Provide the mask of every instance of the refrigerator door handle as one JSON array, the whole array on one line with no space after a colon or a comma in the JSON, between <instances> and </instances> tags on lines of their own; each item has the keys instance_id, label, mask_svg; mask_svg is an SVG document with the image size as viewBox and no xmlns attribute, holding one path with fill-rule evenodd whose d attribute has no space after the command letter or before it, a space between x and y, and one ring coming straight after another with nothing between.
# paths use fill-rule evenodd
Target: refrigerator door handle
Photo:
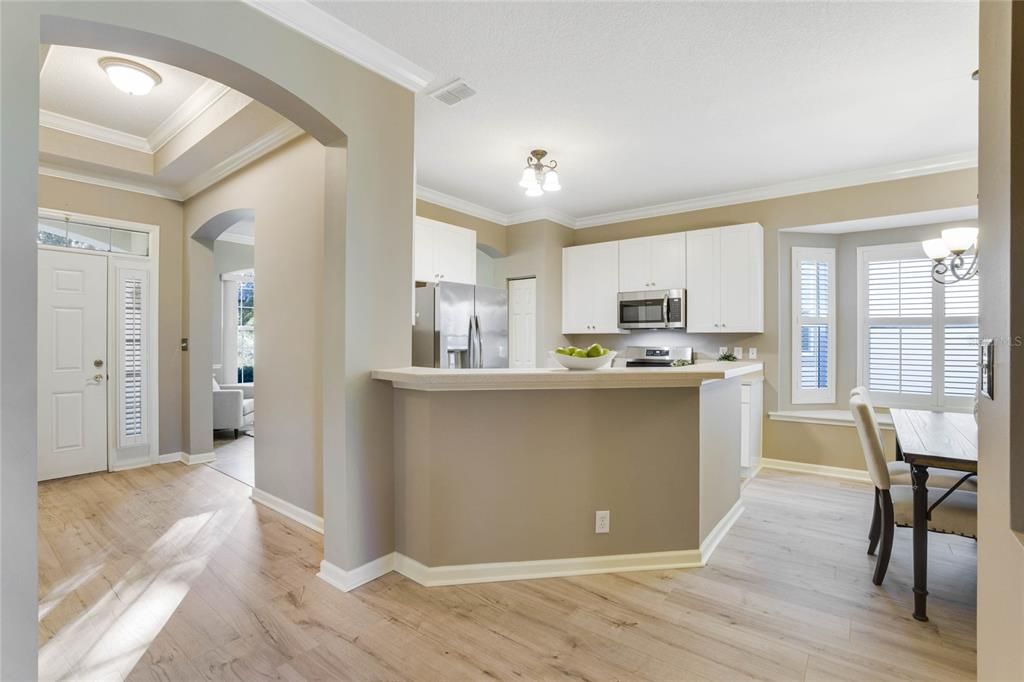
<instances>
[{"instance_id":1,"label":"refrigerator door handle","mask_svg":"<svg viewBox=\"0 0 1024 682\"><path fill-rule=\"evenodd\" d=\"M475 315L470 315L468 323L469 328L468 333L468 346L467 350L468 360L468 368L474 368L476 365L476 346L474 326Z\"/></svg>"},{"instance_id":2,"label":"refrigerator door handle","mask_svg":"<svg viewBox=\"0 0 1024 682\"><path fill-rule=\"evenodd\" d=\"M474 314L473 319L475 327L475 341L477 345L476 361L475 368L483 368L483 347L482 336L480 330L479 317Z\"/></svg>"}]
</instances>

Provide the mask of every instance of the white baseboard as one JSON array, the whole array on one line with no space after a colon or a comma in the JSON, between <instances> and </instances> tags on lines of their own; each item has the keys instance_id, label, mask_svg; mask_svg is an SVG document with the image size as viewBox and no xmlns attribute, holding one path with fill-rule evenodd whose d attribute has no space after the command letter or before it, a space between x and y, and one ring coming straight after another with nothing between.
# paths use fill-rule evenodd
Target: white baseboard
<instances>
[{"instance_id":1,"label":"white baseboard","mask_svg":"<svg viewBox=\"0 0 1024 682\"><path fill-rule=\"evenodd\" d=\"M737 500L736 502L726 515L718 522L701 544L700 553L702 565L706 564L717 547L745 510L741 500Z\"/></svg>"},{"instance_id":2,"label":"white baseboard","mask_svg":"<svg viewBox=\"0 0 1024 682\"><path fill-rule=\"evenodd\" d=\"M184 452L179 451L168 453L158 455L158 463L161 464L181 462L185 456Z\"/></svg>"},{"instance_id":3,"label":"white baseboard","mask_svg":"<svg viewBox=\"0 0 1024 682\"><path fill-rule=\"evenodd\" d=\"M391 553L351 570L345 570L325 560L321 562L317 576L329 584L345 592L350 591L360 586L395 570L396 554Z\"/></svg>"},{"instance_id":4,"label":"white baseboard","mask_svg":"<svg viewBox=\"0 0 1024 682\"><path fill-rule=\"evenodd\" d=\"M436 586L532 579L608 573L699 567L703 565L699 549L635 554L583 557L575 558L428 567L409 557L396 553L394 570L422 585L430 587Z\"/></svg>"},{"instance_id":5,"label":"white baseboard","mask_svg":"<svg viewBox=\"0 0 1024 682\"><path fill-rule=\"evenodd\" d=\"M774 469L795 472L813 474L866 482L871 482L868 472L864 470L846 468L767 458L762 458L762 468Z\"/></svg>"},{"instance_id":6,"label":"white baseboard","mask_svg":"<svg viewBox=\"0 0 1024 682\"><path fill-rule=\"evenodd\" d=\"M324 529L324 522L322 517L266 492L254 487L251 494L251 499L323 535Z\"/></svg>"},{"instance_id":7,"label":"white baseboard","mask_svg":"<svg viewBox=\"0 0 1024 682\"><path fill-rule=\"evenodd\" d=\"M216 457L215 452L209 452L205 453L199 453L195 454L183 453L181 455L181 461L187 465L194 465L208 463L214 461Z\"/></svg>"}]
</instances>

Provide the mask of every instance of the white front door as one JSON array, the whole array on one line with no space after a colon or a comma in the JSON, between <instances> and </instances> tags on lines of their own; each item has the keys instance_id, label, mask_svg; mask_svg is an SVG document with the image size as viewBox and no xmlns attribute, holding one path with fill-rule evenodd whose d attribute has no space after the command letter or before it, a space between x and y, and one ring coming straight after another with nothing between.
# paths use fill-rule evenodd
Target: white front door
<instances>
[{"instance_id":1,"label":"white front door","mask_svg":"<svg viewBox=\"0 0 1024 682\"><path fill-rule=\"evenodd\" d=\"M38 479L45 480L107 469L107 258L103 255L39 250L38 255L38 337L37 341L38 393Z\"/></svg>"},{"instance_id":2,"label":"white front door","mask_svg":"<svg viewBox=\"0 0 1024 682\"><path fill-rule=\"evenodd\" d=\"M510 350L509 367L514 368L536 368L536 278L524 279L510 280L508 284L509 294L509 342Z\"/></svg>"}]
</instances>

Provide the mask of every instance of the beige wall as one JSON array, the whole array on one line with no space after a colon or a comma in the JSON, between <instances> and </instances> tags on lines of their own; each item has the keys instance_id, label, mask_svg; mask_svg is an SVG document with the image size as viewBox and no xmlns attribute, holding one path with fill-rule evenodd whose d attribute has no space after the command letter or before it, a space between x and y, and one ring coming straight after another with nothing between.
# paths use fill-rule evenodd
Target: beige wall
<instances>
[{"instance_id":1,"label":"beige wall","mask_svg":"<svg viewBox=\"0 0 1024 682\"><path fill-rule=\"evenodd\" d=\"M1024 348L1009 341L1024 334L1022 323L1024 308L1024 189L1024 157L1019 144L1010 145L1024 134L1021 95L1024 91L1024 11L1018 3L982 2L981 7L979 153L980 168L981 336L998 340L995 350L994 400L981 399L979 408L978 615L977 625L978 677L983 680L1024 680L1024 534L1011 531L1012 506L1011 497L1015 496L1018 523L1024 513L1024 424L1021 420L1024 389ZM1024 522L1016 527L1024 531Z\"/></svg>"},{"instance_id":2,"label":"beige wall","mask_svg":"<svg viewBox=\"0 0 1024 682\"><path fill-rule=\"evenodd\" d=\"M432 392L395 390L398 551L428 566L549 559L694 549L700 544L699 389ZM611 533L594 534L595 510L611 511ZM620 423L623 418L650 436L641 448Z\"/></svg>"},{"instance_id":3,"label":"beige wall","mask_svg":"<svg viewBox=\"0 0 1024 682\"><path fill-rule=\"evenodd\" d=\"M183 217L181 203L160 198L40 175L38 183L38 202L40 207L143 223L159 225L159 297L158 364L160 441L158 450L161 454L178 452L184 449L183 427L182 356L179 345L182 334L182 277Z\"/></svg>"},{"instance_id":4,"label":"beige wall","mask_svg":"<svg viewBox=\"0 0 1024 682\"><path fill-rule=\"evenodd\" d=\"M507 232L508 228L502 225L419 199L416 200L416 212L418 216L458 226L476 231L478 247L483 247L492 256L502 257L508 254Z\"/></svg>"},{"instance_id":5,"label":"beige wall","mask_svg":"<svg viewBox=\"0 0 1024 682\"><path fill-rule=\"evenodd\" d=\"M323 487L321 432L322 398L322 340L321 311L323 306L324 174L325 147L307 135L279 149L185 202L185 230L190 236L212 218L228 210L244 208L254 210L256 242L255 267L259 275L259 320L256 334L258 373L256 393L259 435L255 443L257 488L321 516ZM200 359L200 338L214 338L212 310L209 316L195 318L208 329L190 327L188 333L193 340L193 359ZM190 238L189 251L199 259L211 248ZM207 278L202 294L212 308L213 298L208 293L212 278ZM240 245L218 243L216 250Z\"/></svg>"},{"instance_id":6,"label":"beige wall","mask_svg":"<svg viewBox=\"0 0 1024 682\"><path fill-rule=\"evenodd\" d=\"M537 339L536 346L538 367L549 366L548 351L567 343L561 332L562 266L562 249L572 244L573 230L548 220L539 220L508 227L508 242L509 256L495 260L495 278L498 282L514 278L537 277Z\"/></svg>"},{"instance_id":7,"label":"beige wall","mask_svg":"<svg viewBox=\"0 0 1024 682\"><path fill-rule=\"evenodd\" d=\"M764 441L770 448L770 454L766 451L764 457L817 465L866 470L864 456L854 425L828 425L782 421L766 419ZM887 457L891 461L895 461L895 440L894 431L882 429L883 441Z\"/></svg>"}]
</instances>

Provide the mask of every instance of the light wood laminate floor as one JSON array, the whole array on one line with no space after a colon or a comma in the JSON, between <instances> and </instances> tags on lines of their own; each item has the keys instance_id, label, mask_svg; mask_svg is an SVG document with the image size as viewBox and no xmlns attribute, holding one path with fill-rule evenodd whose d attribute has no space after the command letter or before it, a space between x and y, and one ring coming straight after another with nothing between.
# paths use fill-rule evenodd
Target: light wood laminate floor
<instances>
[{"instance_id":1,"label":"light wood laminate floor","mask_svg":"<svg viewBox=\"0 0 1024 682\"><path fill-rule=\"evenodd\" d=\"M345 595L314 577L322 554L322 537L247 499L250 488L208 467L173 464L111 474L92 475L40 484L40 673L42 678L199 680L204 679L382 679L455 680L493 678L622 680L734 680L750 678L790 680L969 679L975 675L975 546L969 539L941 536L931 537L929 624L911 619L911 544L909 532L900 530L884 587L871 585L872 558L865 554L871 495L867 485L806 475L764 471L743 489L746 511L705 568L472 585L426 589L394 573Z\"/></svg>"}]
</instances>

